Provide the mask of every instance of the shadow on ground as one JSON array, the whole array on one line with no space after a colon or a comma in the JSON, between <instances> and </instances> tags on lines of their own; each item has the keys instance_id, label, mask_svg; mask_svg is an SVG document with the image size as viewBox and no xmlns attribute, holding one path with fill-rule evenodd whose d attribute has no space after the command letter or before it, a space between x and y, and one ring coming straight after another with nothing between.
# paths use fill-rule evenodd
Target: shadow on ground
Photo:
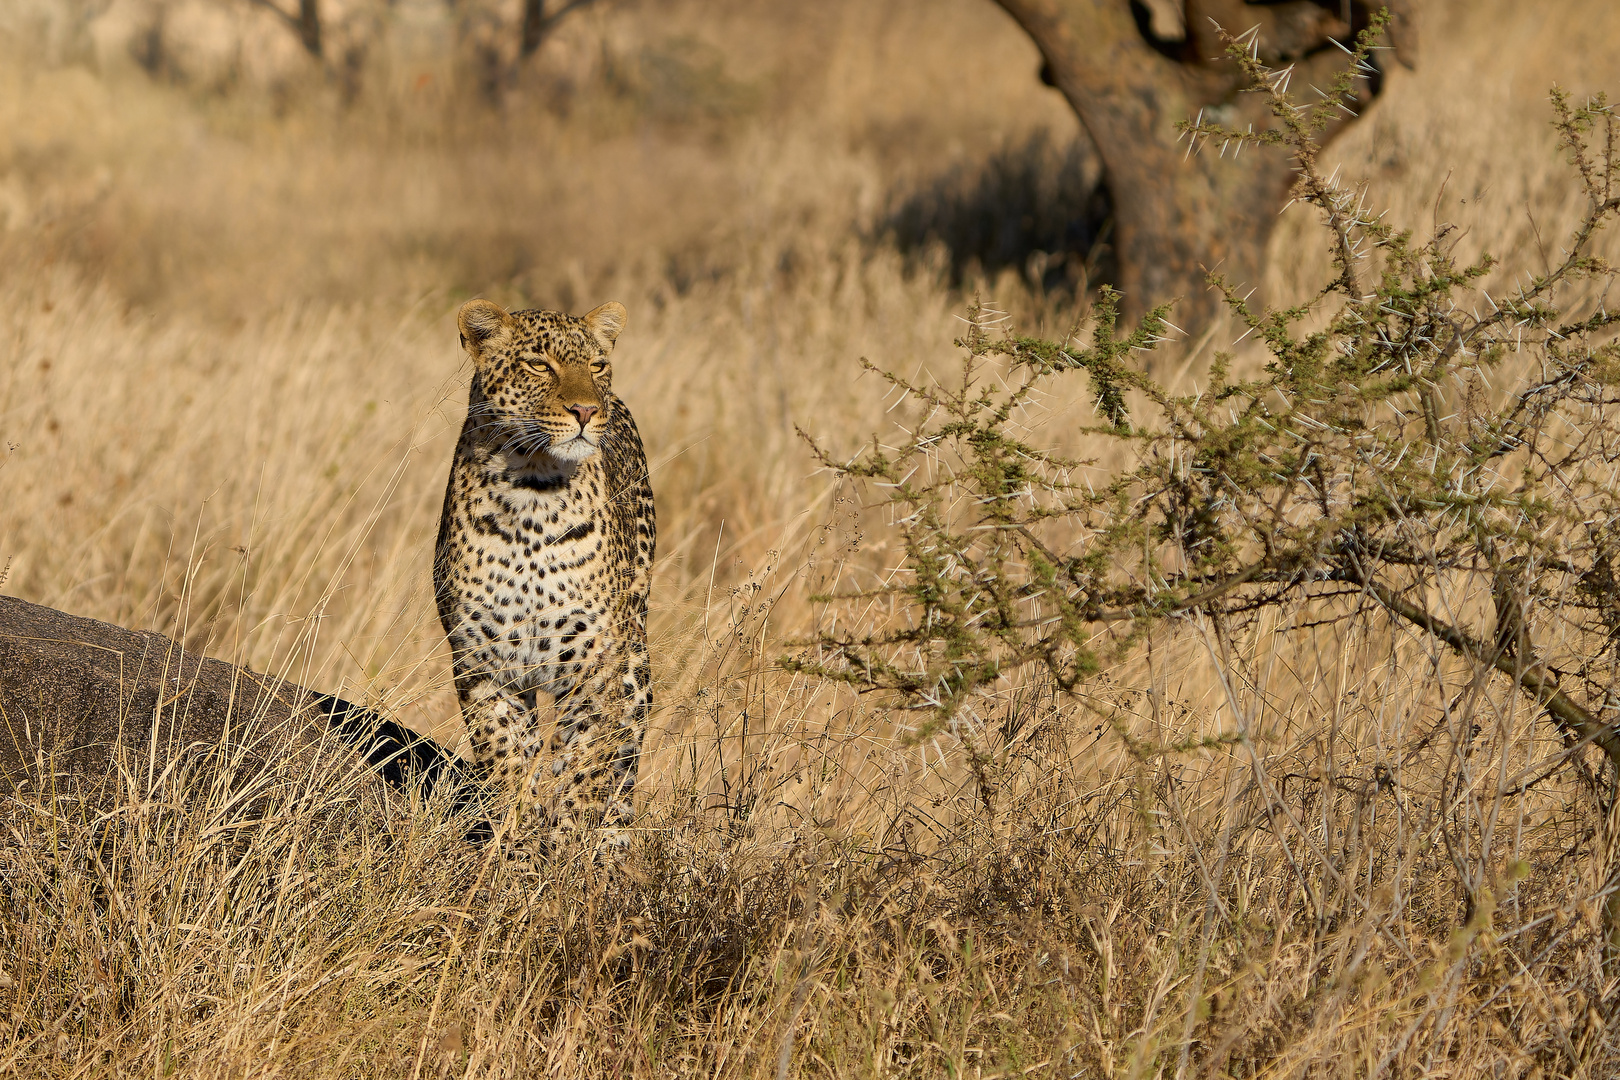
<instances>
[{"instance_id":1,"label":"shadow on ground","mask_svg":"<svg viewBox=\"0 0 1620 1080\"><path fill-rule=\"evenodd\" d=\"M993 280L1005 269L1014 269L1036 290L1078 293L1114 278L1114 263L1108 241L1112 210L1097 154L1084 139L1057 146L1050 133L1038 132L1024 141L999 149L986 160L959 165L896 194L874 228L874 240L891 242L908 257L926 259L935 250L944 251L951 283L959 287L981 278Z\"/></svg>"}]
</instances>

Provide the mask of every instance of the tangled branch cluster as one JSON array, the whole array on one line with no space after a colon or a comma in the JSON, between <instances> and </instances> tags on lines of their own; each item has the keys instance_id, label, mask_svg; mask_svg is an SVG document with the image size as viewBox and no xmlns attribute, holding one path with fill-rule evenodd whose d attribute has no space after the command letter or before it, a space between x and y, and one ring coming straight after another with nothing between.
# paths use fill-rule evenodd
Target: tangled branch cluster
<instances>
[{"instance_id":1,"label":"tangled branch cluster","mask_svg":"<svg viewBox=\"0 0 1620 1080\"><path fill-rule=\"evenodd\" d=\"M1329 613L1380 612L1430 635L1461 657L1510 677L1575 738L1593 741L1620 761L1620 739L1599 717L1620 663L1620 354L1603 294L1617 271L1593 251L1596 234L1620 213L1620 158L1613 109L1602 96L1579 106L1554 91L1555 127L1588 202L1560 263L1493 290L1494 260L1460 261L1449 226L1422 242L1367 210L1367 193L1319 170L1317 137L1364 76L1382 24L1361 36L1350 70L1312 105L1290 98L1287 73L1261 64L1253 38L1228 38L1229 51L1270 104L1274 127L1240 132L1201 122L1182 126L1194 149L1284 148L1298 169L1294 198L1316 207L1329 238L1335 275L1310 301L1279 311L1256 306L1215 277L1232 312L1270 353L1259 378L1233 378L1229 355L1217 355L1194 393L1172 392L1141 363L1172 331L1163 306L1126 334L1117 325L1117 297L1105 289L1092 310L1087 345L994 333L994 314L973 308L958 377L949 386L867 367L921 404L919 420L895 446L875 440L851 460L815 447L820 463L875 495L890 512L902 544L902 564L870 587L822 598L837 610L868 615L833 620L784 665L891 695L925 714L917 733L964 728L978 697L1017 670L1035 667L1067 691L1096 671L1100 655L1195 610L1218 620L1305 600ZM1111 471L1040 447L1018 421L1038 393L1084 370L1098 422L1090 429L1126 463Z\"/></svg>"}]
</instances>

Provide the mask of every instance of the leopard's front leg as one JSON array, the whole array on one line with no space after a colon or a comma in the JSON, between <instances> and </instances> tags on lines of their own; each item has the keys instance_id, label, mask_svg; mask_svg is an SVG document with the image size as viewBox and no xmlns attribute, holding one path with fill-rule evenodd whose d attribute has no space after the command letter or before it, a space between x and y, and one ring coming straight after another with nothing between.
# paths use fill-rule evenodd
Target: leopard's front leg
<instances>
[{"instance_id":1,"label":"leopard's front leg","mask_svg":"<svg viewBox=\"0 0 1620 1080\"><path fill-rule=\"evenodd\" d=\"M557 725L550 745L554 838L559 839L569 831L600 826L604 845L622 849L626 838L622 832L634 820L633 796L650 692L650 673L644 659L638 664L628 664L622 655L603 665L604 672L557 701Z\"/></svg>"},{"instance_id":2,"label":"leopard's front leg","mask_svg":"<svg viewBox=\"0 0 1620 1080\"><path fill-rule=\"evenodd\" d=\"M540 841L550 823L550 815L543 801L535 796L536 774L545 768L537 753L542 742L538 729L536 692L513 690L488 672L459 672L456 681L462 712L468 727L476 773L507 799L505 854L508 859L528 858L541 854Z\"/></svg>"}]
</instances>

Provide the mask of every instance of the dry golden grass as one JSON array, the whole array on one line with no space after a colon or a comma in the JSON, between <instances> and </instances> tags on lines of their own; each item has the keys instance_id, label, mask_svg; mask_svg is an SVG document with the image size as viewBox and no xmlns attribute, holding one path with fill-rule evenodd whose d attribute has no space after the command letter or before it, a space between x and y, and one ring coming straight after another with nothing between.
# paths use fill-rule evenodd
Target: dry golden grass
<instances>
[{"instance_id":1,"label":"dry golden grass","mask_svg":"<svg viewBox=\"0 0 1620 1080\"><path fill-rule=\"evenodd\" d=\"M7 41L0 81L0 557L6 592L96 618L172 633L215 654L367 700L453 743L461 731L427 581L442 484L469 373L455 346L452 311L467 296L577 309L614 297L631 310L614 371L648 444L662 533L652 606L659 709L648 740L639 847L615 873L571 855L529 878L496 867L441 809L378 799L334 748L325 772L283 762L262 780L271 802L247 811L180 778L126 795L112 815L12 799L0 843L0 1070L29 1075L1053 1076L1614 1076L1616 979L1603 965L1600 910L1615 862L1612 780L1516 699L1381 623L1317 626L1303 609L1222 642L1196 624L1110 670L1079 700L1013 685L996 713L1001 795L987 808L953 745L910 746L882 708L783 676L772 661L818 614L808 595L851 568L885 567L884 528L815 472L793 425L850 450L892 421L877 383L855 378L859 355L902 370L952 362L963 302L937 254L909 261L871 233L896 200L1046 129L1061 146L1078 131L1062 102L1035 81L1036 52L987 0L779 6L609 4L571 22L497 113L457 93L446 55L379 50L359 100L343 109L327 89L219 94L36 60L28 38ZM1403 220L1426 227L1436 207L1513 266L1535 268L1578 211L1547 129L1546 86L1595 90L1620 59L1620 18L1599 2L1565 4L1558 16L1505 2L1427 4L1421 67L1391 74L1384 97L1331 151ZM1273 242L1270 292L1287 300L1325 273L1308 219L1291 213ZM1030 329L1067 327L1084 299L1039 293L1010 270L976 284ZM680 100L654 99L635 81L684 57ZM1188 748L1240 728L1252 736L1239 746ZM1078 405L1052 401L1053 440ZM1218 337L1185 356L1189 378Z\"/></svg>"}]
</instances>

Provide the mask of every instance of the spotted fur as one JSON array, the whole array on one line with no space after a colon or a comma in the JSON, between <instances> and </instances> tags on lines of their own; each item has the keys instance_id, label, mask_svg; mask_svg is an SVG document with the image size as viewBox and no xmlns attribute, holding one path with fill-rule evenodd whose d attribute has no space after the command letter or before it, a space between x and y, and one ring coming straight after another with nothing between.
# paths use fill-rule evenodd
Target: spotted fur
<instances>
[{"instance_id":1,"label":"spotted fur","mask_svg":"<svg viewBox=\"0 0 1620 1080\"><path fill-rule=\"evenodd\" d=\"M434 580L438 611L452 650L455 682L478 770L513 797L529 838L603 824L615 832L632 818L631 799L650 701L646 619L656 522L643 445L627 407L612 391L609 355L626 319L622 305L608 303L581 317L546 311L504 311L488 301L473 300L458 313L462 344L475 364L467 416L451 466L436 551ZM521 842L508 850L517 853L533 846ZM556 720L548 736L547 712Z\"/></svg>"}]
</instances>

